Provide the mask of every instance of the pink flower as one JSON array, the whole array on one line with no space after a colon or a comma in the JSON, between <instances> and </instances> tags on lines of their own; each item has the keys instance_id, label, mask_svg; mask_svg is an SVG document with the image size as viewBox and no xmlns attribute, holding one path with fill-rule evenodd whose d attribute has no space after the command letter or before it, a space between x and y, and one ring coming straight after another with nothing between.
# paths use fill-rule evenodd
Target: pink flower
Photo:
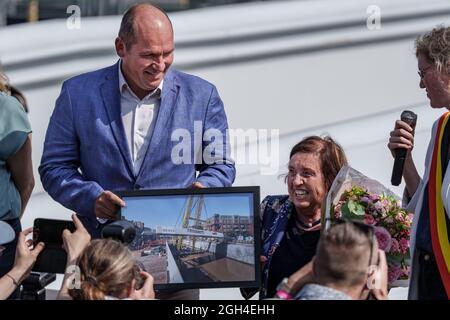
<instances>
[{"instance_id":1,"label":"pink flower","mask_svg":"<svg viewBox=\"0 0 450 320\"><path fill-rule=\"evenodd\" d=\"M367 196L365 196L361 198L361 202L364 203L368 204L370 200Z\"/></svg>"},{"instance_id":2,"label":"pink flower","mask_svg":"<svg viewBox=\"0 0 450 320\"><path fill-rule=\"evenodd\" d=\"M377 217L378 216L378 212L376 210L373 205L369 205L366 210L367 213L375 217Z\"/></svg>"},{"instance_id":3,"label":"pink flower","mask_svg":"<svg viewBox=\"0 0 450 320\"><path fill-rule=\"evenodd\" d=\"M392 238L392 241L390 251L392 253L400 253L400 246L398 241L394 238Z\"/></svg>"},{"instance_id":4,"label":"pink flower","mask_svg":"<svg viewBox=\"0 0 450 320\"><path fill-rule=\"evenodd\" d=\"M407 217L409 218L406 220L408 223L408 225L411 225L413 221L414 215L410 213L410 215L409 213Z\"/></svg>"},{"instance_id":5,"label":"pink flower","mask_svg":"<svg viewBox=\"0 0 450 320\"><path fill-rule=\"evenodd\" d=\"M341 202L339 202L335 205L334 210L335 214L335 218L339 218L338 219L342 217L342 213L341 210L343 203Z\"/></svg>"},{"instance_id":6,"label":"pink flower","mask_svg":"<svg viewBox=\"0 0 450 320\"><path fill-rule=\"evenodd\" d=\"M403 238L401 239L400 239L399 243L400 249L403 254L406 254L408 252L409 248L409 241L407 239Z\"/></svg>"},{"instance_id":7,"label":"pink flower","mask_svg":"<svg viewBox=\"0 0 450 320\"><path fill-rule=\"evenodd\" d=\"M409 273L410 269L409 267L404 267L406 268L402 268L402 272L400 277L406 279L410 278L409 277Z\"/></svg>"},{"instance_id":8,"label":"pink flower","mask_svg":"<svg viewBox=\"0 0 450 320\"><path fill-rule=\"evenodd\" d=\"M388 253L392 244L392 238L388 231L385 228L381 227L375 227L375 235L378 242L378 245L380 249Z\"/></svg>"},{"instance_id":9,"label":"pink flower","mask_svg":"<svg viewBox=\"0 0 450 320\"><path fill-rule=\"evenodd\" d=\"M376 224L376 220L375 219L372 215L368 214L366 214L364 218L364 222L365 224L374 225Z\"/></svg>"},{"instance_id":10,"label":"pink flower","mask_svg":"<svg viewBox=\"0 0 450 320\"><path fill-rule=\"evenodd\" d=\"M391 283L399 278L403 271L402 270L401 266L397 265L389 265L388 270L388 282Z\"/></svg>"},{"instance_id":11,"label":"pink flower","mask_svg":"<svg viewBox=\"0 0 450 320\"><path fill-rule=\"evenodd\" d=\"M402 222L406 221L405 220L405 219L402 213L400 212L399 211L396 215L396 220Z\"/></svg>"},{"instance_id":12,"label":"pink flower","mask_svg":"<svg viewBox=\"0 0 450 320\"><path fill-rule=\"evenodd\" d=\"M383 209L384 209L383 204L379 201L375 203L374 202L374 206L375 210L380 211Z\"/></svg>"}]
</instances>

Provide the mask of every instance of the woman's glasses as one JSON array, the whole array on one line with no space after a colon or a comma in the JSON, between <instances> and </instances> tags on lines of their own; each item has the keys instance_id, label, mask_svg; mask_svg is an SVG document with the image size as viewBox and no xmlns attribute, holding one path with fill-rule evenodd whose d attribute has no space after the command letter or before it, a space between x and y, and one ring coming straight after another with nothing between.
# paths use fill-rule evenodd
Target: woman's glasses
<instances>
[{"instance_id":1,"label":"woman's glasses","mask_svg":"<svg viewBox=\"0 0 450 320\"><path fill-rule=\"evenodd\" d=\"M421 80L422 79L423 79L428 71L429 70L432 68L432 65L429 66L425 68L426 69L420 70L419 69L418 74Z\"/></svg>"}]
</instances>

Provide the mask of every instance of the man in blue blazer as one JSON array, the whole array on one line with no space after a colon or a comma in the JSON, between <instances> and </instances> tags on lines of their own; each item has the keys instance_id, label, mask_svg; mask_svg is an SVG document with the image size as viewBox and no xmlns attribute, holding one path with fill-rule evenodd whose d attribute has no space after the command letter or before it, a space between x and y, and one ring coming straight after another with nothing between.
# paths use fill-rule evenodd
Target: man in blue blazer
<instances>
[{"instance_id":1,"label":"man in blue blazer","mask_svg":"<svg viewBox=\"0 0 450 320\"><path fill-rule=\"evenodd\" d=\"M101 224L106 219L115 219L118 208L126 204L113 192L119 190L135 190L142 189L231 186L235 177L234 162L230 159L226 131L228 126L223 104L215 87L204 80L169 68L173 61L174 42L171 22L163 11L150 5L141 4L131 7L124 15L115 45L120 59L116 65L77 76L64 82L47 130L43 154L39 171L44 188L55 200L78 214L93 238L100 236ZM222 135L210 140L204 139L195 145L196 128L200 128L202 134L210 132ZM183 140L181 133L189 133L190 139ZM189 151L179 147L184 144L189 144ZM203 154L211 154L208 159L198 157Z\"/></svg>"}]
</instances>

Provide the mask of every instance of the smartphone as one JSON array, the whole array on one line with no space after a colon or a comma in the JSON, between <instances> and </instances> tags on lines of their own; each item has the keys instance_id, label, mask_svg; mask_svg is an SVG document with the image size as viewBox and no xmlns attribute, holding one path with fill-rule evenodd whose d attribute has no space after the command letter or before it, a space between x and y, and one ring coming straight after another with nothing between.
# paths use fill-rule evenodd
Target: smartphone
<instances>
[{"instance_id":1,"label":"smartphone","mask_svg":"<svg viewBox=\"0 0 450 320\"><path fill-rule=\"evenodd\" d=\"M72 221L38 218L34 220L33 235L33 244L35 245L42 241L45 245L44 250L40 253L32 270L37 272L56 273L65 273L67 255L63 247L63 242L62 235L64 230L67 229L74 233L76 228Z\"/></svg>"}]
</instances>

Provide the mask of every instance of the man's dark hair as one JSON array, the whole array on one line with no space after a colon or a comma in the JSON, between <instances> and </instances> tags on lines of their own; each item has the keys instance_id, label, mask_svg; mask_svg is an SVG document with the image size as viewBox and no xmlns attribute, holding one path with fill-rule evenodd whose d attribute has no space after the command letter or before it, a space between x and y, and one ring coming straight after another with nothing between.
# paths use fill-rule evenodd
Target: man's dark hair
<instances>
[{"instance_id":1,"label":"man's dark hair","mask_svg":"<svg viewBox=\"0 0 450 320\"><path fill-rule=\"evenodd\" d=\"M118 36L124 41L127 51L136 41L136 37L134 27L135 12L138 7L144 5L155 8L164 14L169 22L173 30L172 23L166 12L159 7L155 5L147 3L139 3L134 5L133 5L127 9L122 18Z\"/></svg>"},{"instance_id":2,"label":"man's dark hair","mask_svg":"<svg viewBox=\"0 0 450 320\"><path fill-rule=\"evenodd\" d=\"M369 269L368 268L371 261L375 263L378 252L378 245L373 233L368 232L352 222L346 222L333 225L321 235L318 245L314 262L314 268L319 284L326 285L333 284L343 288L349 288L361 284L367 277ZM372 258L369 254L372 253Z\"/></svg>"},{"instance_id":3,"label":"man's dark hair","mask_svg":"<svg viewBox=\"0 0 450 320\"><path fill-rule=\"evenodd\" d=\"M25 97L22 92L15 87L14 86L10 86L10 88L11 96L15 98L20 102L23 107L26 113L30 112L29 111L27 101Z\"/></svg>"}]
</instances>

